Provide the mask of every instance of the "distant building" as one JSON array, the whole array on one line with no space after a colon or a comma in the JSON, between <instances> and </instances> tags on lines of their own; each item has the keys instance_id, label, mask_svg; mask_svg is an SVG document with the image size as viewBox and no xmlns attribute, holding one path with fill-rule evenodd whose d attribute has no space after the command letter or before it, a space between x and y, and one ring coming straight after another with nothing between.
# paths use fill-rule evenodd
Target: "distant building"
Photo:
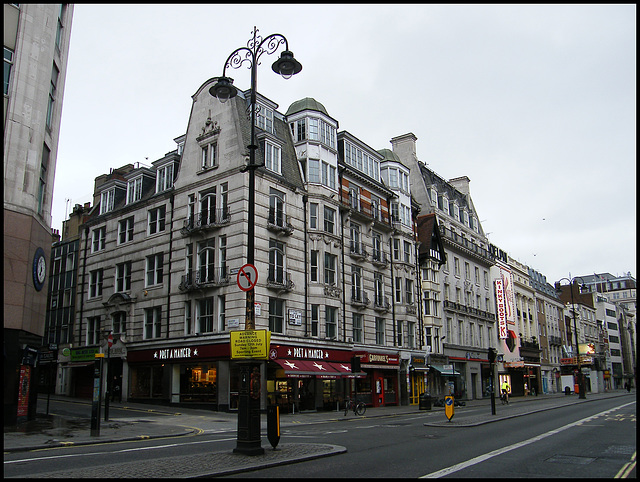
<instances>
[{"instance_id":1,"label":"distant building","mask_svg":"<svg viewBox=\"0 0 640 482\"><path fill-rule=\"evenodd\" d=\"M73 10L72 4L4 4L4 82L3 86L4 168L4 382L4 425L13 424L17 419L34 418L38 384L32 383L36 376L32 366L34 357L29 355L40 348L44 332L47 301L47 280L50 271L51 211L54 179Z\"/></svg>"}]
</instances>

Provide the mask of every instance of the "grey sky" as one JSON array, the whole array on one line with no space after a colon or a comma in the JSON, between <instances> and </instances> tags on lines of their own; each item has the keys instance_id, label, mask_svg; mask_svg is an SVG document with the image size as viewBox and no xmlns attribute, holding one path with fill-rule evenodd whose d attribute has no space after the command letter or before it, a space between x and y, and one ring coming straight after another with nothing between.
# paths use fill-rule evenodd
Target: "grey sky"
<instances>
[{"instance_id":1,"label":"grey sky","mask_svg":"<svg viewBox=\"0 0 640 482\"><path fill-rule=\"evenodd\" d=\"M417 137L417 156L445 179L468 175L472 197L483 227L491 242L554 281L569 275L636 272L636 5L96 5L76 4L74 14L53 203L53 228L60 229L66 212L75 204L90 201L95 177L128 163L150 163L176 147L172 140L185 132L191 107L191 97L205 80L221 75L224 62L233 49L246 45L255 24L263 38L273 33L283 34L304 70L286 82L269 69L277 55L263 56L258 72L258 91L277 103L283 113L293 101L310 96L322 103L339 125L375 149L390 148L390 138L412 131ZM241 89L249 88L250 72L245 67L227 72Z\"/></svg>"}]
</instances>

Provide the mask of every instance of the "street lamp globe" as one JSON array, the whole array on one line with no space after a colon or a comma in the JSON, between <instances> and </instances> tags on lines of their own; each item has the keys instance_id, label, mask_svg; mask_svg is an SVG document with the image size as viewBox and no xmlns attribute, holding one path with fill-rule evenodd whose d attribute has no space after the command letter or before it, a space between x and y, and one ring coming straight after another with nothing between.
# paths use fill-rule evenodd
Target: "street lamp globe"
<instances>
[{"instance_id":1,"label":"street lamp globe","mask_svg":"<svg viewBox=\"0 0 640 482\"><path fill-rule=\"evenodd\" d=\"M237 90L233 84L233 79L228 77L219 77L216 83L209 90L210 94L214 97L218 98L221 103L224 103L231 98L235 97L237 94Z\"/></svg>"},{"instance_id":2,"label":"street lamp globe","mask_svg":"<svg viewBox=\"0 0 640 482\"><path fill-rule=\"evenodd\" d=\"M286 50L281 53L280 57L272 66L272 70L276 73L282 76L283 78L288 79L302 70L302 66L294 57L291 51Z\"/></svg>"}]
</instances>

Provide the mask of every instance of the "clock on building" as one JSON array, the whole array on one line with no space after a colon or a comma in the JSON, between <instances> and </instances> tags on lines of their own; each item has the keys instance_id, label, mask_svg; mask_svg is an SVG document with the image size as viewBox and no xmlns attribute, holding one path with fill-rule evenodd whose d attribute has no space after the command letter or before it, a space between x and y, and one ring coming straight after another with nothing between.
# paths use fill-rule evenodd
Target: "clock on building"
<instances>
[{"instance_id":1,"label":"clock on building","mask_svg":"<svg viewBox=\"0 0 640 482\"><path fill-rule=\"evenodd\" d=\"M33 279L34 285L37 291L39 291L43 288L46 275L46 263L44 250L40 247L38 247L34 256L33 267Z\"/></svg>"}]
</instances>

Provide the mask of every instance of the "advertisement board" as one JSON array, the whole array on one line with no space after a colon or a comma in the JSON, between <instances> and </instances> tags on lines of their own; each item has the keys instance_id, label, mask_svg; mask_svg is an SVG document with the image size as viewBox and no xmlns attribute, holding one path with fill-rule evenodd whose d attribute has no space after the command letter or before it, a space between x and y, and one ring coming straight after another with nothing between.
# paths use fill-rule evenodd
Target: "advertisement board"
<instances>
[{"instance_id":1,"label":"advertisement board","mask_svg":"<svg viewBox=\"0 0 640 482\"><path fill-rule=\"evenodd\" d=\"M230 332L231 359L262 359L266 360L269 358L270 336L270 331L266 330L242 330Z\"/></svg>"}]
</instances>

